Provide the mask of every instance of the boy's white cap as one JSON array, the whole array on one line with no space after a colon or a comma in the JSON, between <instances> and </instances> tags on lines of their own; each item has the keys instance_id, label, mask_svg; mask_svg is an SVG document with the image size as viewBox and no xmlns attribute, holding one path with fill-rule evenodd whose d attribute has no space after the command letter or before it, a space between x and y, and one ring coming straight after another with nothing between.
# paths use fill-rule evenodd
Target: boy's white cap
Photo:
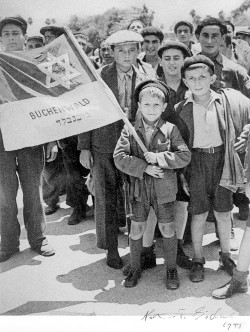
<instances>
[{"instance_id":1,"label":"boy's white cap","mask_svg":"<svg viewBox=\"0 0 250 332\"><path fill-rule=\"evenodd\" d=\"M143 42L143 38L140 34L133 31L127 30L121 30L114 33L106 39L106 43L111 46L113 45L117 45L131 43L139 43Z\"/></svg>"}]
</instances>

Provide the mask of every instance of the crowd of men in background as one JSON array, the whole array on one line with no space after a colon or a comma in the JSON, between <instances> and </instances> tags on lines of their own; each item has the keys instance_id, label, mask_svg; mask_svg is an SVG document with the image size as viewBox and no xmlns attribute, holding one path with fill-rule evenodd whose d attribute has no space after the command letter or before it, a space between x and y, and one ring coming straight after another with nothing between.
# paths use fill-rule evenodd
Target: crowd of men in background
<instances>
[{"instance_id":1,"label":"crowd of men in background","mask_svg":"<svg viewBox=\"0 0 250 332\"><path fill-rule=\"evenodd\" d=\"M107 265L118 270L124 266L118 250L118 240L119 228L127 227L130 233L131 221L125 208L124 177L114 163L113 154L123 127L122 121L76 136L68 137L57 142L51 142L42 147L29 148L10 152L4 151L2 136L0 143L0 175L1 197L0 205L1 237L0 262L6 261L19 250L20 226L17 219L16 197L18 185L17 173L24 193L24 220L30 246L41 255L50 256L55 253L45 237L45 215L54 214L60 207L59 202L61 194L66 194L66 203L74 209L67 223L73 226L83 221L86 217L94 214L98 247L107 251ZM176 23L174 29L176 39L165 39L163 31L159 28L151 26L146 27L142 21L135 19L123 30L116 32L101 42L99 49L94 50L88 42L88 38L80 31L72 31L75 37L84 52L89 56L94 67L114 94L124 112L132 123L136 122L138 105L133 97L137 86L144 81L160 82L167 87L169 96L166 108L162 114L162 119L177 126L179 122L176 118L175 105L186 100L189 87L184 83L182 70L185 59L198 54L205 55L209 60L201 58L200 62L212 68L215 78L211 85L213 91L218 92L223 88L233 88L250 99L250 29L243 29L236 32L233 23L210 18L200 22L195 31L191 23L183 20ZM190 270L190 281L195 282L203 281L205 260L202 251L202 242L197 237L199 220L193 216L192 211L188 209L190 197L183 175L177 172L177 180L178 190L175 202L174 222L176 238L176 261L178 266ZM0 32L3 50L10 51L30 50L49 44L64 33L64 28L55 26L47 26L40 28L41 35L27 37L27 22L20 17L4 18L0 23ZM157 226L157 218L153 217L146 225L141 237L142 241L142 249L140 253L140 273L135 272L133 257L129 266L125 266L123 273L127 276L127 287L135 287L143 269L156 267L156 257L154 251L154 239L161 235L165 239L170 235ZM225 240L226 235L221 236L221 220L218 227L218 214L210 207L205 219L214 222L217 236L221 240L220 265L233 277L236 266L230 256L230 250L238 250L238 244L234 236L232 212L228 215L231 231L230 238ZM249 215L249 200L245 193L234 191L233 202L239 209L239 220L247 220ZM167 272L167 288L174 289L179 287L178 278L175 267ZM246 286L239 282L236 288L234 280L234 289L231 283L220 296L230 296L229 287L231 292L246 291ZM183 242L193 242L194 252L194 260L187 256L183 249ZM242 164L244 163L245 151L239 149L239 154ZM86 204L91 194L94 210ZM94 190L88 184L93 178ZM45 151L46 160L43 164L43 147ZM42 200L47 204L44 211L42 204ZM42 199L39 191L42 182ZM236 279L243 278L237 274ZM213 154L214 149L208 151Z\"/></svg>"}]
</instances>

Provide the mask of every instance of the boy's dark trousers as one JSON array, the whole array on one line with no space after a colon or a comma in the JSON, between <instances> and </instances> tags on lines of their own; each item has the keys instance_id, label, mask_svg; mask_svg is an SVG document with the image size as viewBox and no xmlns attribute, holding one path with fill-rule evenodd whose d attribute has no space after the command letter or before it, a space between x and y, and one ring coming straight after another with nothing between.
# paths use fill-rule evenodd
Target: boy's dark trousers
<instances>
[{"instance_id":1,"label":"boy's dark trousers","mask_svg":"<svg viewBox=\"0 0 250 332\"><path fill-rule=\"evenodd\" d=\"M96 225L97 247L103 249L114 249L118 247L118 228L126 225L126 219L124 205L123 189L122 191L123 181L122 174L115 166L112 153L99 153L94 151L93 154L94 161L93 165L93 175L95 187L95 217Z\"/></svg>"}]
</instances>

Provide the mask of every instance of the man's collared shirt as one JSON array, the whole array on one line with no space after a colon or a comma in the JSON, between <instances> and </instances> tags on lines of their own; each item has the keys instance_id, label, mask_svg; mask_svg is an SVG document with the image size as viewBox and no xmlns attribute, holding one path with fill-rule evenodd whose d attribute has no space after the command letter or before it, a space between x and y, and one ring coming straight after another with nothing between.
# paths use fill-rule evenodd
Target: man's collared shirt
<instances>
[{"instance_id":1,"label":"man's collared shirt","mask_svg":"<svg viewBox=\"0 0 250 332\"><path fill-rule=\"evenodd\" d=\"M119 103L122 109L125 110L125 108L131 109L131 101L132 87L132 83L133 69L131 68L128 72L124 72L122 71L117 67L118 86L119 98Z\"/></svg>"},{"instance_id":2,"label":"man's collared shirt","mask_svg":"<svg viewBox=\"0 0 250 332\"><path fill-rule=\"evenodd\" d=\"M205 107L196 103L193 98L193 94L190 93L184 105L189 102L193 102L193 108L194 130L194 135L193 148L207 148L219 146L223 144L223 142L220 134L219 125L217 114L215 101L217 100L221 101L221 98L219 94L211 90L211 96L210 101L207 107Z\"/></svg>"}]
</instances>

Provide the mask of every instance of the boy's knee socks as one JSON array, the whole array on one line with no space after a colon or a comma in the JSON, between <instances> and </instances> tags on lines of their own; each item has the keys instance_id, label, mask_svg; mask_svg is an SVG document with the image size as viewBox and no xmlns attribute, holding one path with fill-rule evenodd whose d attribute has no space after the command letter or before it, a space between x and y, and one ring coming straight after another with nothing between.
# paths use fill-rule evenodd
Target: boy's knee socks
<instances>
[{"instance_id":1,"label":"boy's knee socks","mask_svg":"<svg viewBox=\"0 0 250 332\"><path fill-rule=\"evenodd\" d=\"M140 258L142 250L142 236L141 238L137 240L129 239L130 245L130 253L131 267L134 271L134 269L139 269L141 268L140 263Z\"/></svg>"},{"instance_id":2,"label":"boy's knee socks","mask_svg":"<svg viewBox=\"0 0 250 332\"><path fill-rule=\"evenodd\" d=\"M176 269L177 265L176 266L177 250L177 239L175 234L174 236L173 236L169 238L163 237L163 250L166 268L170 270L172 269Z\"/></svg>"}]
</instances>

